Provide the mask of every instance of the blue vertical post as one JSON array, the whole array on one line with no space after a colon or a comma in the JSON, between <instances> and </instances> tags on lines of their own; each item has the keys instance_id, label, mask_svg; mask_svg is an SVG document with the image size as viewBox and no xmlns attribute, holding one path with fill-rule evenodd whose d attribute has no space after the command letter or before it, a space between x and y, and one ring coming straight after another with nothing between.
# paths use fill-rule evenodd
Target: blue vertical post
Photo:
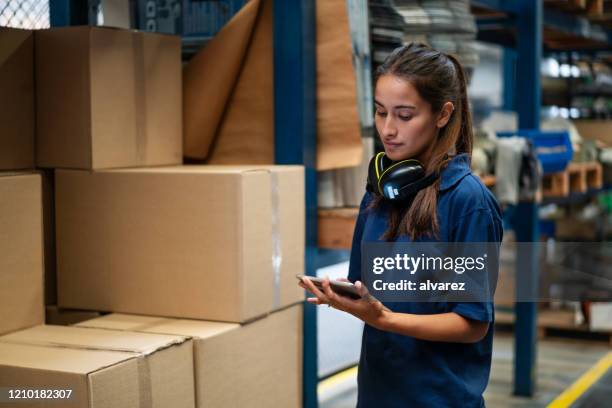
<instances>
[{"instance_id":1,"label":"blue vertical post","mask_svg":"<svg viewBox=\"0 0 612 408\"><path fill-rule=\"evenodd\" d=\"M50 24L51 27L57 27L79 25L87 25L89 22L89 9L88 11L89 2L84 0L49 0Z\"/></svg>"},{"instance_id":2,"label":"blue vertical post","mask_svg":"<svg viewBox=\"0 0 612 408\"><path fill-rule=\"evenodd\" d=\"M275 162L279 164L301 164L305 165L306 211L306 236L305 273L312 276L316 275L315 266L317 247L317 193L316 170L316 62L315 45L316 25L315 0L288 1L284 0L274 0L274 87L275 137ZM316 307L305 303L303 326L304 330L303 355L303 408L314 408L318 407L317 394L318 375L317 360L317 340Z\"/></svg>"},{"instance_id":3,"label":"blue vertical post","mask_svg":"<svg viewBox=\"0 0 612 408\"><path fill-rule=\"evenodd\" d=\"M542 26L543 10L542 1L517 0L517 51L516 96L519 128L538 130L540 126L541 89L540 78L542 47ZM537 317L537 302L520 302L515 303L515 349L514 372L514 395L532 396L536 387ZM518 242L535 242L539 241L538 220L538 210L536 202L522 202L516 207L514 228ZM521 262L517 262L516 279L517 290L528 288L530 294L537 294L538 283L537 248L534 243L527 251L519 250Z\"/></svg>"},{"instance_id":4,"label":"blue vertical post","mask_svg":"<svg viewBox=\"0 0 612 408\"><path fill-rule=\"evenodd\" d=\"M515 100L516 69L516 54L515 50L504 46L502 54L503 80L503 102L502 106L504 110L514 111L516 107Z\"/></svg>"},{"instance_id":5,"label":"blue vertical post","mask_svg":"<svg viewBox=\"0 0 612 408\"><path fill-rule=\"evenodd\" d=\"M56 27L69 26L71 22L71 0L49 0L50 22L51 27Z\"/></svg>"}]
</instances>

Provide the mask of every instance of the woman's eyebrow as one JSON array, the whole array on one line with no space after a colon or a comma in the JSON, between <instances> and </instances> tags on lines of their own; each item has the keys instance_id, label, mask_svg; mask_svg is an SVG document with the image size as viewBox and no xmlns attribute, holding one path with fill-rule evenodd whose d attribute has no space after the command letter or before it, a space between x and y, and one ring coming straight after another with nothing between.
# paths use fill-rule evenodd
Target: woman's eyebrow
<instances>
[{"instance_id":1,"label":"woman's eyebrow","mask_svg":"<svg viewBox=\"0 0 612 408\"><path fill-rule=\"evenodd\" d=\"M416 106L410 105L397 105L393 108L396 109L416 109ZM380 106L383 107L385 106L377 100L374 100L375 104Z\"/></svg>"}]
</instances>

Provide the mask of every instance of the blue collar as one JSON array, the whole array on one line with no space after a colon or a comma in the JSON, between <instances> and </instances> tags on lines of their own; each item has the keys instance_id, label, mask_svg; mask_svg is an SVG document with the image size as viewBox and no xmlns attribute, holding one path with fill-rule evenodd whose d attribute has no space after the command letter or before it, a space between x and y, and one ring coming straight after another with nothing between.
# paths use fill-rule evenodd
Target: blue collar
<instances>
[{"instance_id":1,"label":"blue collar","mask_svg":"<svg viewBox=\"0 0 612 408\"><path fill-rule=\"evenodd\" d=\"M439 190L442 191L449 189L459 182L462 178L471 173L470 163L470 159L467 153L462 153L452 158L446 167L442 170Z\"/></svg>"}]
</instances>

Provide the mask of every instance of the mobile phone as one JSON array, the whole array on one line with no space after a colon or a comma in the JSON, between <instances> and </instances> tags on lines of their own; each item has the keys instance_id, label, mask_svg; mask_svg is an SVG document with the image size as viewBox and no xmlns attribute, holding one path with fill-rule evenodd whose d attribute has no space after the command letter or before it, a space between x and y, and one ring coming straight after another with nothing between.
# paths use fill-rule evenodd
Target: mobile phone
<instances>
[{"instance_id":1,"label":"mobile phone","mask_svg":"<svg viewBox=\"0 0 612 408\"><path fill-rule=\"evenodd\" d=\"M360 299L361 297L358 290L355 285L349 282L346 282L330 280L330 288L336 293L341 296L348 297L352 299ZM307 278L312 281L317 288L322 289L322 283L324 279L310 276L307 276ZM295 277L301 281L306 276L299 274Z\"/></svg>"}]
</instances>

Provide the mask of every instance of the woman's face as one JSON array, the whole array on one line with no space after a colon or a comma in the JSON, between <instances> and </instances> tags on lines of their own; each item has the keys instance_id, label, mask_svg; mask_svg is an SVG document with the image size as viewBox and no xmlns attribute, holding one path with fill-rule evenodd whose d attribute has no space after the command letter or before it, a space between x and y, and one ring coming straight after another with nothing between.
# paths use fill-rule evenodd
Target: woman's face
<instances>
[{"instance_id":1,"label":"woman's face","mask_svg":"<svg viewBox=\"0 0 612 408\"><path fill-rule=\"evenodd\" d=\"M394 75L389 74L379 77L375 90L375 124L387 156L394 161L412 158L416 159L424 163L438 131L438 127L436 123L437 118L432 111L430 104L421 98L415 87L405 80Z\"/></svg>"}]
</instances>

